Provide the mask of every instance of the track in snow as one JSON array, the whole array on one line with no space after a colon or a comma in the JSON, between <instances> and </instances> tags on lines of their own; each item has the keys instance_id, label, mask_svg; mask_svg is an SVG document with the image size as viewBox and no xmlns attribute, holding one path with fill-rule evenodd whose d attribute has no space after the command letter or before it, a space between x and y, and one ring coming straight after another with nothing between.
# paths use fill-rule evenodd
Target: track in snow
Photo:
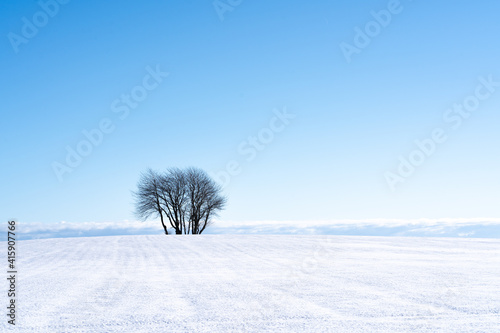
<instances>
[{"instance_id":1,"label":"track in snow","mask_svg":"<svg viewBox=\"0 0 500 333\"><path fill-rule=\"evenodd\" d=\"M379 332L500 332L500 241L484 239L458 239L318 236L165 236L161 235L54 239L23 241L19 244L18 321L15 331L30 332Z\"/></svg>"}]
</instances>

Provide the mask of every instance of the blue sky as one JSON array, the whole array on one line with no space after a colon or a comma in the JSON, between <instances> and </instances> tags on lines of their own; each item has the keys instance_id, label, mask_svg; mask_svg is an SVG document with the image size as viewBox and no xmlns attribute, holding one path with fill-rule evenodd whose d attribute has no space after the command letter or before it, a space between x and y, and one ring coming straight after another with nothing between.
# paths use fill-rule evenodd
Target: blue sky
<instances>
[{"instance_id":1,"label":"blue sky","mask_svg":"<svg viewBox=\"0 0 500 333\"><path fill-rule=\"evenodd\" d=\"M498 1L432 3L421 1L331 1L301 2L279 1L219 1L225 12L218 12L211 1L70 1L64 4L41 0L53 16L44 13L41 5L34 1L5 1L0 4L2 96L1 167L1 218L16 218L27 223L90 222L117 222L134 219L132 195L140 172L148 168L198 166L217 176L232 162L238 171L223 188L229 199L221 221L333 221L341 219L500 218L500 160L498 156L500 108L499 32ZM53 163L66 164L67 149L87 148L83 132L98 129L103 120L111 128L71 172L57 176ZM370 41L347 59L340 45L355 46L360 29ZM414 141L428 142L437 128L447 139L424 151ZM140 99L125 117L123 96L135 93ZM401 159L419 161L407 175L399 174ZM460 115L452 110L455 104L467 104L473 111ZM388 173L405 182L387 183ZM277 113L292 115L285 122L275 118ZM384 24L376 23L373 12L381 18L386 13ZM259 139L259 148L252 148L251 137ZM166 73L155 81L150 72ZM36 32L24 26L37 23Z\"/></svg>"}]
</instances>

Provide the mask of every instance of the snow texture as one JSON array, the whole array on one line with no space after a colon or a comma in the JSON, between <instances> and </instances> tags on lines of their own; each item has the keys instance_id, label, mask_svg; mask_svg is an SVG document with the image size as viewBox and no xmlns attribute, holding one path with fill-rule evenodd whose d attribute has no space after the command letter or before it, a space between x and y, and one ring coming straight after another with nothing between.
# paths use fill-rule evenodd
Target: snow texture
<instances>
[{"instance_id":1,"label":"snow texture","mask_svg":"<svg viewBox=\"0 0 500 333\"><path fill-rule=\"evenodd\" d=\"M14 331L27 332L439 332L500 332L500 241L488 239L401 238L391 237L207 235L203 236L125 236L31 240L19 243L18 320ZM12 330L4 317L2 331Z\"/></svg>"}]
</instances>

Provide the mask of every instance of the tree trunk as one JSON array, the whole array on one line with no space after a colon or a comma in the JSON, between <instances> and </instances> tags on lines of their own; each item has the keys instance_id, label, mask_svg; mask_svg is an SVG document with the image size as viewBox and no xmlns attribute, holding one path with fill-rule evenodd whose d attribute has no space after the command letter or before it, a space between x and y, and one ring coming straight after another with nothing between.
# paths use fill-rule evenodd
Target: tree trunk
<instances>
[{"instance_id":1,"label":"tree trunk","mask_svg":"<svg viewBox=\"0 0 500 333\"><path fill-rule=\"evenodd\" d=\"M161 209L160 211L160 216L162 225L164 229L166 235L168 235L168 231L166 225L164 223L163 216L161 212Z\"/></svg>"}]
</instances>

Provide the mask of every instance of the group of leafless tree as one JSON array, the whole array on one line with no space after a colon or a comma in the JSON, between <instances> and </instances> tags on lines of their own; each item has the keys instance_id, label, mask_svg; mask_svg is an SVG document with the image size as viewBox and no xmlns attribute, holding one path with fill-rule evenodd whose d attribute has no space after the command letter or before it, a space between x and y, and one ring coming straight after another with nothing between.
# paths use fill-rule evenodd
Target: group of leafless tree
<instances>
[{"instance_id":1,"label":"group of leafless tree","mask_svg":"<svg viewBox=\"0 0 500 333\"><path fill-rule=\"evenodd\" d=\"M162 173L149 169L141 174L137 191L133 193L136 201L136 215L141 219L145 220L151 217L159 217L166 235L169 235L166 223L167 219L170 225L174 229L176 234L201 234L211 223L213 218L225 207L226 199L221 193L221 187L211 179L205 171L197 168L190 168L184 169L172 168Z\"/></svg>"}]
</instances>

